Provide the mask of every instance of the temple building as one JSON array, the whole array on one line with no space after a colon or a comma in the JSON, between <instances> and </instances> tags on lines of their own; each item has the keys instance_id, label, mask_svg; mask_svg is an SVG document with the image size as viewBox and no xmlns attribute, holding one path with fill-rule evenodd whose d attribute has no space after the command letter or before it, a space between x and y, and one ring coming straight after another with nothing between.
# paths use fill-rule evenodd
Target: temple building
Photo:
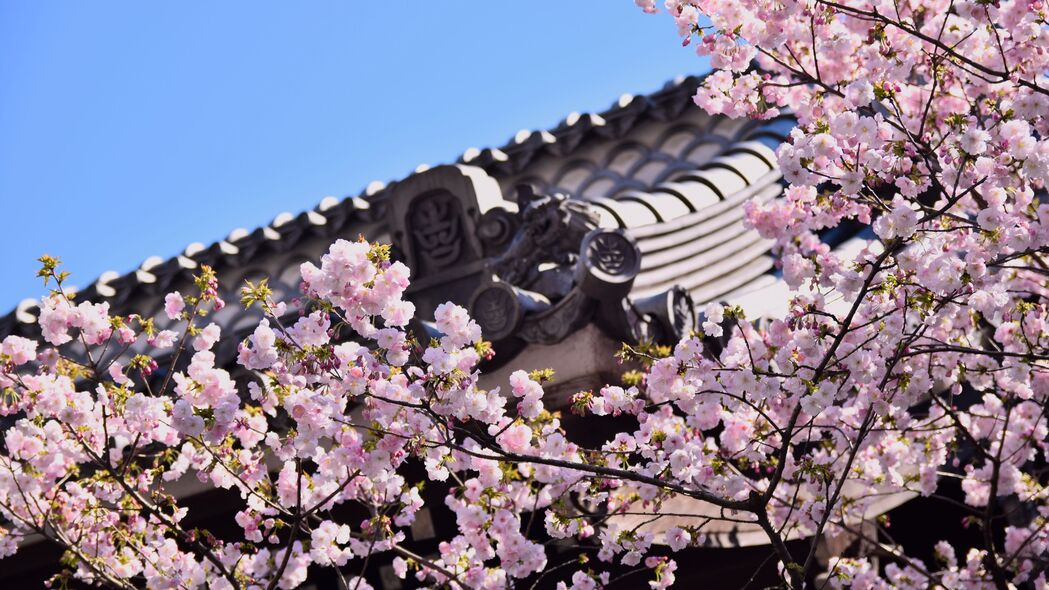
<instances>
[{"instance_id":1,"label":"temple building","mask_svg":"<svg viewBox=\"0 0 1049 590\"><path fill-rule=\"evenodd\" d=\"M774 152L795 124L789 115L761 122L710 116L693 104L698 78L677 78L650 95L624 95L601 113L572 113L551 130L521 131L502 147L468 150L453 164L419 168L401 181L370 184L361 194L343 199L328 197L309 212L279 214L269 225L252 230L237 229L212 245L192 244L172 258L150 257L129 274L105 273L77 297L110 303L112 314L137 312L154 316L158 330L169 322L163 312L163 295L188 286L201 265L211 265L220 276L222 297L232 303L210 318L223 328L224 340L215 348L218 357L239 380L252 377L235 363L237 345L258 322L258 312L235 304L244 281L268 278L277 299L291 300L298 292L299 264L319 257L337 237L391 243L393 254L413 270L409 297L417 307L417 331L430 329L425 323L439 303L450 300L467 307L495 348L496 356L485 368L484 386L504 385L511 370L554 368L557 380L548 387L547 407L565 406L571 393L619 381L623 370L613 356L623 342L673 343L694 329L704 305L713 301L742 306L751 321L783 314L789 294L770 252L771 243L743 225L743 204L750 199L765 201L782 196L784 186ZM760 530L737 524L714 522L704 525L706 546L678 553L680 586L740 588L753 578L756 588L775 582L775 561ZM0 571L0 587L33 584L55 571L59 550L41 540ZM409 540L420 554L434 553L442 532L455 527L437 488L427 491L427 506L411 529ZM183 490L192 520L234 532L227 492L189 488ZM28 300L0 319L0 335L38 336L36 302ZM377 558L367 574L374 587L389 590L412 587L413 580L401 581ZM858 548L855 539L828 539L820 546L822 558L841 551L877 551L877 547ZM823 237L833 248L851 248L862 226L834 230ZM703 516L711 508L691 500L664 509ZM672 518L645 525L657 534L674 523ZM908 497L890 497L880 511L900 506ZM310 580L318 588L335 587L332 579ZM565 416L566 429L578 428L580 418Z\"/></svg>"}]
</instances>

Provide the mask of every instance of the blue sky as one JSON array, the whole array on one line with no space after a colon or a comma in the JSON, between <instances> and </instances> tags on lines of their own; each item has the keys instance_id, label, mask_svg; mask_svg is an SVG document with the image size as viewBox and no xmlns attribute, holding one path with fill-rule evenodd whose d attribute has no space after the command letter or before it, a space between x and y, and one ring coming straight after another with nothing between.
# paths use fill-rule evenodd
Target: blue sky
<instances>
[{"instance_id":1,"label":"blue sky","mask_svg":"<svg viewBox=\"0 0 1049 590\"><path fill-rule=\"evenodd\" d=\"M678 42L671 18L642 14L630 0L603 0L307 2L259 1L186 2L42 1L0 0L0 305L0 316L22 299L42 295L35 259L44 252L62 257L75 285L87 285L105 270L129 271L150 255L172 256L194 241L210 244L236 227L253 228L271 221L279 212L309 209L326 196L357 194L369 181L402 178L418 165L451 162L467 148L501 145L520 129L551 128L571 111L604 110L624 92L650 92L675 75L702 72L706 64Z\"/></svg>"}]
</instances>

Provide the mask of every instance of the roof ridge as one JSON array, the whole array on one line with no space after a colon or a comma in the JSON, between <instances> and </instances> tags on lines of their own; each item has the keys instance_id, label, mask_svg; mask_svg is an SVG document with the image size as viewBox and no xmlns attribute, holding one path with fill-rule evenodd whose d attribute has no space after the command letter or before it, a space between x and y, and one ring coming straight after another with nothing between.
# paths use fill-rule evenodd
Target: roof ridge
<instances>
[{"instance_id":1,"label":"roof ridge","mask_svg":"<svg viewBox=\"0 0 1049 590\"><path fill-rule=\"evenodd\" d=\"M687 105L704 75L675 76L657 90L646 94L623 94L608 109L598 112L571 112L554 127L544 130L521 129L500 147L468 148L453 163L480 167L493 176L506 176L522 170L539 152L546 151L557 156L564 156L576 150L589 135L617 137L629 132L642 117L664 118L678 115ZM155 255L147 257L137 268L122 274L113 270L104 271L85 288L75 290L76 297L86 300L109 299L116 297L121 290L139 284L150 284L157 281L157 274L164 271L191 270L214 259L236 256L246 239L279 240L304 225L326 225L334 217L341 225L353 218L367 217L372 205L389 194L389 188L432 167L421 163L409 175L387 182L372 180L357 194L344 197L325 196L315 207L296 214L286 211L278 213L270 223L250 230L239 226L207 247L201 242L191 242L181 252L166 259ZM17 325L35 323L39 299L25 298L0 319L0 336L10 334Z\"/></svg>"}]
</instances>

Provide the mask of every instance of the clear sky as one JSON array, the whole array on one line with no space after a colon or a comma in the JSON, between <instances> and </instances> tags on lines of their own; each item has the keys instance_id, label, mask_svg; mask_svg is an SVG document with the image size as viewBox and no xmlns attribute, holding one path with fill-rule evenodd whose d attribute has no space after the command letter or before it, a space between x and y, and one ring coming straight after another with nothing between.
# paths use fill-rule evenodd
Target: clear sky
<instances>
[{"instance_id":1,"label":"clear sky","mask_svg":"<svg viewBox=\"0 0 1049 590\"><path fill-rule=\"evenodd\" d=\"M153 2L0 0L0 316L22 299L42 295L35 259L44 252L60 256L73 274L71 284L86 286L105 270L129 271L150 255L170 257L195 240L209 245L236 227L253 228L271 221L279 212L310 209L324 197L356 194L371 181L402 178L419 165L452 162L467 148L501 145L520 129L550 128L570 112L604 110L623 93L651 92L676 75L702 72L707 64L678 42L671 18L643 14L630 0L426 1L289 1Z\"/></svg>"}]
</instances>

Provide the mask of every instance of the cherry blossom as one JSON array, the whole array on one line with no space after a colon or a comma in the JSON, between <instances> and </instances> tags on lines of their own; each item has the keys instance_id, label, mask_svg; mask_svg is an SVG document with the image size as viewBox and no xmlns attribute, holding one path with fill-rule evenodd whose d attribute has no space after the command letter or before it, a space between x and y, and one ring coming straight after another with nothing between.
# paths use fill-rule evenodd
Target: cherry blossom
<instances>
[{"instance_id":1,"label":"cherry blossom","mask_svg":"<svg viewBox=\"0 0 1049 590\"><path fill-rule=\"evenodd\" d=\"M1047 495L1044 399L1037 394L1049 368L1046 350L1046 164L1049 88L1047 5L1042 1L808 2L669 0L664 4L686 44L709 56L716 71L702 81L694 102L711 113L767 119L789 113L798 123L776 155L788 187L785 199L744 206L747 224L776 243L785 282L796 293L788 317L772 321L764 331L737 321L717 360L721 374L699 374L693 388L724 390L723 404L731 413L718 437L718 448L772 468L768 478L753 476L747 485L759 489L771 522L812 535L849 528L849 512L887 490L911 490L922 496L942 496L942 478L960 478L963 502L976 510L964 515L984 536L985 542L956 553L946 540L936 547L943 563L923 563L901 553L880 566L866 559L840 559L831 564L830 582L845 587L1044 587L1048 563L1027 549L1044 537ZM872 225L874 237L839 255L820 240L820 233L847 220ZM804 562L780 551L784 581L797 588L812 576L812 551ZM1024 503L1027 516L1014 529L998 524L1008 497ZM687 382L690 373L668 379L660 361L652 364L647 390ZM682 476L695 477L688 458L670 459ZM804 441L829 440L825 451L800 452ZM772 456L754 445L757 441L793 451ZM749 65L732 58L736 53L754 56Z\"/></svg>"},{"instance_id":2,"label":"cherry blossom","mask_svg":"<svg viewBox=\"0 0 1049 590\"><path fill-rule=\"evenodd\" d=\"M772 242L790 298L783 317L753 318L726 302L708 302L696 332L674 346L627 343L618 357L624 371L614 382L555 400L544 367L521 367L496 386L482 388L481 362L498 354L463 307L447 302L434 311L435 335L407 329L417 310L405 297L411 272L381 245L338 239L318 261L301 264L302 298L278 302L265 282L244 284L241 303L259 314L228 364L220 355L218 276L204 265L190 287L165 296L163 331L139 315L115 316L107 304L77 299L53 257L41 258L50 293L40 301L39 341L10 335L0 343L1 408L8 421L0 463L0 556L10 557L30 535L42 535L67 550L64 575L115 588L296 588L324 569L348 588L368 588L369 567L384 562L413 585L459 588L551 587L593 589L611 585L625 568L653 588L667 588L683 573L674 559L709 541L707 524L720 521L758 533L784 586L799 589L825 578L830 587L911 588L1045 588L1047 576L1049 336L1047 269L1049 150L1049 31L1044 0L896 2L667 1L664 5L685 43L715 66L694 98L709 113L797 121L776 157L788 186L783 198L746 204L741 212L747 225ZM878 502L887 497L946 503L976 535L936 542L932 558L911 557L907 540L892 542ZM221 537L193 523L184 490L223 489L233 504L228 520L237 534ZM410 531L426 509L447 521L433 552L415 552ZM835 534L881 549L879 555L816 556L822 539ZM828 236L842 223L871 227L838 249ZM696 507L693 514L663 511L672 502ZM562 554L550 549L553 539L581 549ZM610 428L579 432L579 421Z\"/></svg>"}]
</instances>

